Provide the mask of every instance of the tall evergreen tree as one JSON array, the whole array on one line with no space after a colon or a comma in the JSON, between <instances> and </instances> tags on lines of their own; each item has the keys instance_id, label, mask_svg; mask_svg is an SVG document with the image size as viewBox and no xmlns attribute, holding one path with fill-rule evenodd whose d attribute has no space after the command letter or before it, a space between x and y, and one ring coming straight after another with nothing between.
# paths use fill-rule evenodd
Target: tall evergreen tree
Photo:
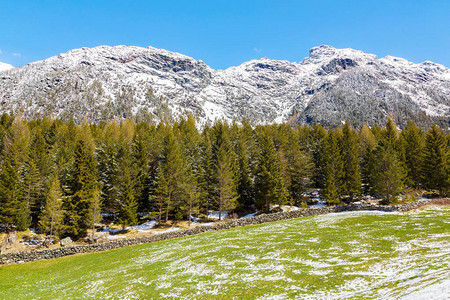
<instances>
[{"instance_id":1,"label":"tall evergreen tree","mask_svg":"<svg viewBox=\"0 0 450 300\"><path fill-rule=\"evenodd\" d=\"M156 187L164 187L164 189L167 193L165 197L161 197L160 200L164 201L165 213L165 221L168 222L169 211L173 209L174 205L180 202L183 196L183 185L186 179L186 161L184 160L182 148L178 142L171 128L168 128L168 131L164 140L164 144L159 172L158 176L155 183Z\"/></svg>"},{"instance_id":2,"label":"tall evergreen tree","mask_svg":"<svg viewBox=\"0 0 450 300\"><path fill-rule=\"evenodd\" d=\"M1 163L0 176L0 222L16 225L19 230L24 230L28 228L31 223L31 212L29 203L24 198L25 193L23 181L23 167L27 157L29 147L30 135L27 123L26 123L19 114L8 129L3 139L3 159Z\"/></svg>"},{"instance_id":3,"label":"tall evergreen tree","mask_svg":"<svg viewBox=\"0 0 450 300\"><path fill-rule=\"evenodd\" d=\"M324 179L323 198L331 204L339 204L342 193L342 187L341 189L342 180L343 164L338 143L338 139L337 134L334 130L330 128L330 129L324 143L323 159L324 167Z\"/></svg>"},{"instance_id":4,"label":"tall evergreen tree","mask_svg":"<svg viewBox=\"0 0 450 300\"><path fill-rule=\"evenodd\" d=\"M350 126L346 121L342 129L341 146L342 170L342 178L341 185L342 194L349 197L349 200L352 201L357 198L361 195L361 176L359 164L360 163L359 159L358 138L356 133Z\"/></svg>"},{"instance_id":5,"label":"tall evergreen tree","mask_svg":"<svg viewBox=\"0 0 450 300\"><path fill-rule=\"evenodd\" d=\"M416 126L417 125L410 120L408 120L407 125L402 132L402 136L404 141L405 151L405 160L407 171L407 184L416 188L417 189L419 188L421 181L421 171L420 169L422 165L422 153L424 145L424 139L422 130Z\"/></svg>"},{"instance_id":6,"label":"tall evergreen tree","mask_svg":"<svg viewBox=\"0 0 450 300\"><path fill-rule=\"evenodd\" d=\"M288 194L285 183L285 179L282 173L281 162L272 140L266 132L260 132L258 141L259 143L260 153L258 161L258 169L255 180L255 186L257 198L257 203L260 209L269 210L271 203L281 205L286 203L288 199Z\"/></svg>"},{"instance_id":7,"label":"tall evergreen tree","mask_svg":"<svg viewBox=\"0 0 450 300\"><path fill-rule=\"evenodd\" d=\"M292 205L300 205L304 201L303 196L306 189L306 186L310 184L310 179L312 175L313 166L312 160L301 148L298 132L291 129L284 131L285 141L279 150L279 154L282 161L282 164L286 180L286 185L288 189L292 203Z\"/></svg>"},{"instance_id":8,"label":"tall evergreen tree","mask_svg":"<svg viewBox=\"0 0 450 300\"><path fill-rule=\"evenodd\" d=\"M444 195L448 193L449 191L450 160L449 146L445 135L442 130L438 128L434 123L433 125L427 132L425 140L425 146L423 150L423 157L422 174L424 183L427 188L439 190L440 194Z\"/></svg>"},{"instance_id":9,"label":"tall evergreen tree","mask_svg":"<svg viewBox=\"0 0 450 300\"><path fill-rule=\"evenodd\" d=\"M81 129L75 145L74 154L74 161L72 171L70 190L71 197L67 197L65 205L66 214L65 216L66 234L73 236L77 236L85 234L90 224L88 216L90 209L96 202L99 195L99 190L96 171L96 162L94 152L94 147L89 128L84 125Z\"/></svg>"},{"instance_id":10,"label":"tall evergreen tree","mask_svg":"<svg viewBox=\"0 0 450 300\"><path fill-rule=\"evenodd\" d=\"M204 209L206 216L209 209L210 209L215 198L215 190L216 180L214 164L213 157L212 142L210 137L209 128L205 128L203 132L203 138L201 150L201 165L202 167L200 171L199 182L201 194L201 205Z\"/></svg>"},{"instance_id":11,"label":"tall evergreen tree","mask_svg":"<svg viewBox=\"0 0 450 300\"><path fill-rule=\"evenodd\" d=\"M221 219L221 215L223 210L227 210L234 209L237 204L237 200L238 196L236 190L236 184L234 178L234 174L232 158L230 146L228 141L226 137L224 136L220 145L217 151L217 163L216 167L217 171L217 185L218 195L217 200L219 212L219 220Z\"/></svg>"},{"instance_id":12,"label":"tall evergreen tree","mask_svg":"<svg viewBox=\"0 0 450 300\"><path fill-rule=\"evenodd\" d=\"M374 150L377 144L377 142L374 135L368 126L364 124L360 131L359 136L360 165L361 175L362 191L367 194L372 190L371 184L370 177L372 170L372 162L374 162L373 156Z\"/></svg>"},{"instance_id":13,"label":"tall evergreen tree","mask_svg":"<svg viewBox=\"0 0 450 300\"><path fill-rule=\"evenodd\" d=\"M41 231L50 235L50 236L59 234L62 228L63 217L62 198L62 192L59 181L56 175L51 180L51 184L49 192L47 196L44 208L40 216L39 227Z\"/></svg>"},{"instance_id":14,"label":"tall evergreen tree","mask_svg":"<svg viewBox=\"0 0 450 300\"><path fill-rule=\"evenodd\" d=\"M241 131L238 140L236 147L236 153L238 162L237 183L238 200L239 204L243 207L250 207L255 204L254 201L254 185L253 185L251 168L249 160L250 160L250 155L248 147L250 137L246 135L243 131Z\"/></svg>"},{"instance_id":15,"label":"tall evergreen tree","mask_svg":"<svg viewBox=\"0 0 450 300\"><path fill-rule=\"evenodd\" d=\"M374 168L372 174L372 180L375 193L380 194L384 197L386 203L390 203L396 200L403 187L403 182L405 175L405 171L401 162L398 158L398 155L392 146L380 142L374 151L374 163L373 161Z\"/></svg>"},{"instance_id":16,"label":"tall evergreen tree","mask_svg":"<svg viewBox=\"0 0 450 300\"><path fill-rule=\"evenodd\" d=\"M117 202L118 214L118 223L124 228L128 226L133 226L137 224L137 213L138 205L137 201L135 197L135 190L134 179L131 173L130 158L125 152L122 156L122 161L120 165L120 170L119 180L120 184Z\"/></svg>"}]
</instances>

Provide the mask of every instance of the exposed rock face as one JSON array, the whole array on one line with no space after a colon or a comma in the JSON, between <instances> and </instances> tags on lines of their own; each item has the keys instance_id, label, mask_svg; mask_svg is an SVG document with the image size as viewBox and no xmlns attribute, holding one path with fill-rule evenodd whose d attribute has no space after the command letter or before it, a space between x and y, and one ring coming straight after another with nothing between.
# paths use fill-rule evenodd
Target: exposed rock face
<instances>
[{"instance_id":1,"label":"exposed rock face","mask_svg":"<svg viewBox=\"0 0 450 300\"><path fill-rule=\"evenodd\" d=\"M42 61L35 62L23 67L0 69L0 111L6 112L22 110L27 117L33 118L47 115L80 121L86 116L91 122L106 119L130 117L158 119L167 113L173 117L182 116L193 113L200 123L222 119L229 121L247 118L254 124L259 124L289 121L303 123L319 122L325 125L337 125L346 119L356 125L384 123L386 115L391 114L401 126L410 118L422 125L438 122L443 127L450 126L450 70L444 66L428 61L418 64L411 63L403 59L389 56L379 59L374 55L351 49L338 49L323 45L310 49L310 55L299 63L266 59L253 60L225 70L213 70L203 62L181 54L151 47L147 48L119 46L76 49Z\"/></svg>"}]
</instances>

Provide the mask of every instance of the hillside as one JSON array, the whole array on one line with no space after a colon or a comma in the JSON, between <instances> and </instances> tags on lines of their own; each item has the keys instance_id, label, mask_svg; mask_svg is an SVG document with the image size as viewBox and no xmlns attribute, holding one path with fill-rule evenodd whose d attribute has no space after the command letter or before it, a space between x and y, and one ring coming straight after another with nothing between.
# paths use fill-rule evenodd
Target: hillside
<instances>
[{"instance_id":1,"label":"hillside","mask_svg":"<svg viewBox=\"0 0 450 300\"><path fill-rule=\"evenodd\" d=\"M129 247L107 252L74 256L25 264L0 267L0 298L28 299L44 297L48 299L63 298L130 299L134 298L229 299L234 297L254 299L259 298L270 299L303 298L352 299L356 298L373 299L387 298L406 299L440 298L450 291L448 256L449 245L447 220L450 212L449 207L430 207L405 214L373 212L347 212L285 221L221 231L156 243Z\"/></svg>"},{"instance_id":2,"label":"hillside","mask_svg":"<svg viewBox=\"0 0 450 300\"><path fill-rule=\"evenodd\" d=\"M325 125L339 125L344 120L349 120L355 125L384 123L387 115L393 115L400 127L410 118L423 127L435 122L446 128L450 123L450 69L429 61L418 64L411 63L403 59L389 56L379 59L374 55L351 49L338 49L323 45L310 49L310 55L298 63L265 58L254 60L223 70L214 70L201 61L181 54L151 47L146 48L121 46L77 49L18 68L0 68L0 111L13 112L23 111L26 116L33 118L49 115L79 121L86 117L91 121L136 117L142 119L159 119L165 116L178 117L193 113L201 124L218 119L233 120L249 119L253 124L279 123L287 121L301 123L319 122Z\"/></svg>"}]
</instances>

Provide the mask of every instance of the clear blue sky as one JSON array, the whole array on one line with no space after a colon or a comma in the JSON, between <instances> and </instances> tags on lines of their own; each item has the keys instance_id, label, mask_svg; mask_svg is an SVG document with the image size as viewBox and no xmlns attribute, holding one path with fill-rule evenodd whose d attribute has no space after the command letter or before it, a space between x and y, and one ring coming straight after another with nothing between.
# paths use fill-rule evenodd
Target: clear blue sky
<instances>
[{"instance_id":1,"label":"clear blue sky","mask_svg":"<svg viewBox=\"0 0 450 300\"><path fill-rule=\"evenodd\" d=\"M300 61L307 55L310 48L322 44L327 44L339 48L354 48L383 57L388 54L403 57L414 62L430 60L450 67L450 0L358 0L260 1L240 0L179 1L169 0L149 1L43 0L0 0L0 61L19 66L76 48L103 45L123 45L152 46L182 53L204 61L213 68L222 69L239 64L248 60L263 57L293 61Z\"/></svg>"}]
</instances>

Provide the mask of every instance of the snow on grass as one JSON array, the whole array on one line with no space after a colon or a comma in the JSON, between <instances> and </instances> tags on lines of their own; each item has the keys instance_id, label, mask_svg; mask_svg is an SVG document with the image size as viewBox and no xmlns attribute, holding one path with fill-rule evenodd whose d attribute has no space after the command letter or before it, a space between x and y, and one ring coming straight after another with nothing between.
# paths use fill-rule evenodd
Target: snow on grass
<instances>
[{"instance_id":1,"label":"snow on grass","mask_svg":"<svg viewBox=\"0 0 450 300\"><path fill-rule=\"evenodd\" d=\"M283 299L287 298L320 299L361 298L367 299L390 298L421 299L428 292L437 299L449 292L449 267L450 243L448 236L448 224L444 222L450 216L450 208L431 208L406 214L366 212L340 213L213 232L164 242L130 247L103 253L70 257L64 259L0 268L0 298L26 299L46 295L50 298L69 298L76 296L110 299L139 298L220 298ZM20 284L10 274L16 269L20 270ZM41 273L37 267L45 263L47 272Z\"/></svg>"}]
</instances>

